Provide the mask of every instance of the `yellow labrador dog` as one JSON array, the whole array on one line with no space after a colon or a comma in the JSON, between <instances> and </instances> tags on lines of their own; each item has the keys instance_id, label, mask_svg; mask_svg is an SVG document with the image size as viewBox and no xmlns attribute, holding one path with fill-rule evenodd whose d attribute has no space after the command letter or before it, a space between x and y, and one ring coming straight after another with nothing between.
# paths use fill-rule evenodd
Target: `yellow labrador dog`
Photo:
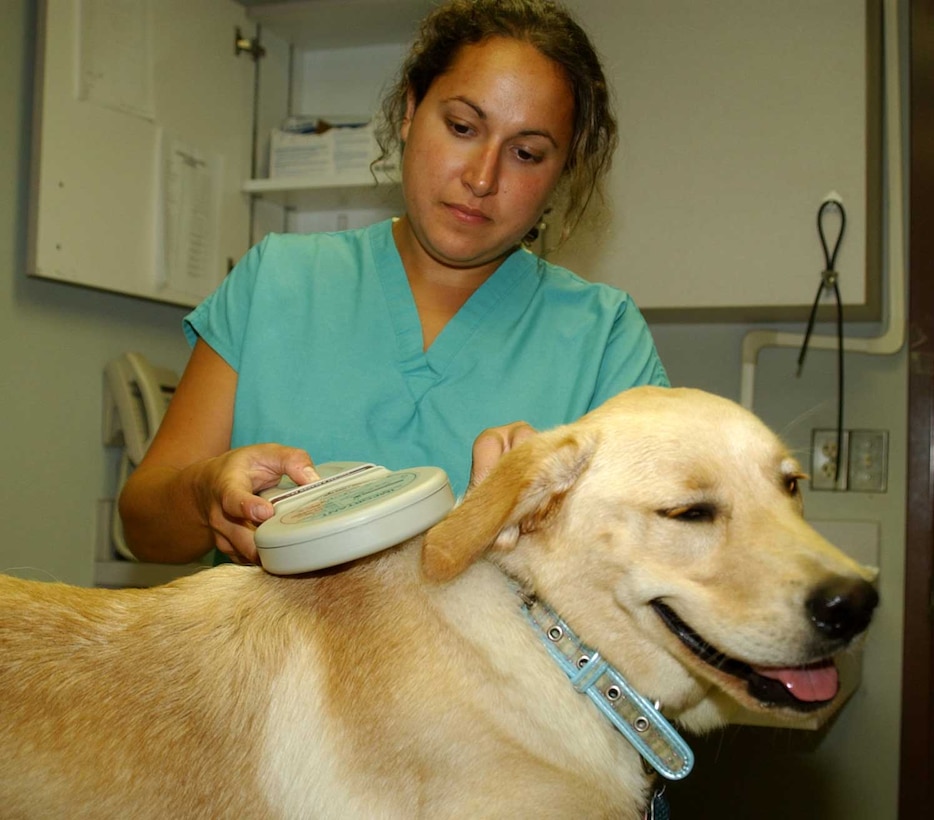
<instances>
[{"instance_id":1,"label":"yellow labrador dog","mask_svg":"<svg viewBox=\"0 0 934 820\"><path fill-rule=\"evenodd\" d=\"M877 599L870 573L825 541L801 518L800 466L761 421L729 401L693 390L642 388L626 392L575 423L537 435L506 455L486 480L429 533L354 564L305 576L277 578L256 567L223 566L152 590L104 591L4 578L0 583L0 809L3 818L307 818L644 817L658 772L677 779L690 769L690 751L673 725L700 732L724 721L736 704L785 716L831 708L838 686L832 660L866 629Z\"/></svg>"}]
</instances>

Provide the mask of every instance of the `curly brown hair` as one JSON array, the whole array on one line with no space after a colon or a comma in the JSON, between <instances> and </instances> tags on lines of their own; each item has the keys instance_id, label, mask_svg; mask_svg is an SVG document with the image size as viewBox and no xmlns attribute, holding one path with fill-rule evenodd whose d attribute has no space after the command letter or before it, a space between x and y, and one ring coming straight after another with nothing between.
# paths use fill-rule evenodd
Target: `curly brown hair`
<instances>
[{"instance_id":1,"label":"curly brown hair","mask_svg":"<svg viewBox=\"0 0 934 820\"><path fill-rule=\"evenodd\" d=\"M602 194L602 180L609 169L618 140L616 120L611 110L608 88L600 60L590 39L566 8L553 0L446 0L425 18L395 81L383 98L377 132L382 161L401 149L400 131L407 109L408 93L412 91L416 105L420 104L434 80L449 69L463 46L479 43L493 37L504 37L528 42L563 69L574 94L574 135L559 188L563 199L563 219L559 244L565 240L580 221L595 193Z\"/></svg>"}]
</instances>

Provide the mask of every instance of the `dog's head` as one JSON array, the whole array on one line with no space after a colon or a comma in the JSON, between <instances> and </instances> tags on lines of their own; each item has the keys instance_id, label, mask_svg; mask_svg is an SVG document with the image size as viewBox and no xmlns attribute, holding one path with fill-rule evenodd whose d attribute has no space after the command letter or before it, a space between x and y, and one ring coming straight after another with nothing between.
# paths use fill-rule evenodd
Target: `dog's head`
<instances>
[{"instance_id":1,"label":"dog's head","mask_svg":"<svg viewBox=\"0 0 934 820\"><path fill-rule=\"evenodd\" d=\"M637 388L623 393L576 422L533 437L503 457L491 474L443 521L426 534L422 556L423 574L435 581L451 580L483 553L562 614L585 642L601 651L646 696L659 700L689 728L702 729L721 721L728 715L721 692L746 708L794 714L829 708L837 692L837 676L831 659L866 629L877 601L872 572L833 547L802 519L801 469L776 436L754 416L730 401L693 389Z\"/></svg>"}]
</instances>

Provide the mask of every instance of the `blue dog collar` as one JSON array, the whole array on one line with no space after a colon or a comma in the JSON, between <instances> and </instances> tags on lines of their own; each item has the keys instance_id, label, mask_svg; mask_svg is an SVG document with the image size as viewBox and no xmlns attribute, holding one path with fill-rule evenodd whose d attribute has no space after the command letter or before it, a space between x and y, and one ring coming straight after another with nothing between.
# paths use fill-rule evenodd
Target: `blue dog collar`
<instances>
[{"instance_id":1,"label":"blue dog collar","mask_svg":"<svg viewBox=\"0 0 934 820\"><path fill-rule=\"evenodd\" d=\"M616 669L601 657L599 653L583 644L563 620L543 602L520 592L524 611L551 656L565 673L576 690L588 696L609 721L621 732L653 769L669 780L680 780L689 774L695 761L692 750L654 704L637 692Z\"/></svg>"}]
</instances>

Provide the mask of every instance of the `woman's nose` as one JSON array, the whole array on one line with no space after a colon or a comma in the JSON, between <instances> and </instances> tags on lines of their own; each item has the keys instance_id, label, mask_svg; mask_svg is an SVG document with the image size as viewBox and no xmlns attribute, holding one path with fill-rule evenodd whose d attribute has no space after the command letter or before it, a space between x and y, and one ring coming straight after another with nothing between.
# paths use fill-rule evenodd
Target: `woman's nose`
<instances>
[{"instance_id":1,"label":"woman's nose","mask_svg":"<svg viewBox=\"0 0 934 820\"><path fill-rule=\"evenodd\" d=\"M494 148L483 147L477 150L468 160L462 176L463 183L467 186L474 196L483 197L495 193L498 187L499 158L498 153Z\"/></svg>"}]
</instances>

